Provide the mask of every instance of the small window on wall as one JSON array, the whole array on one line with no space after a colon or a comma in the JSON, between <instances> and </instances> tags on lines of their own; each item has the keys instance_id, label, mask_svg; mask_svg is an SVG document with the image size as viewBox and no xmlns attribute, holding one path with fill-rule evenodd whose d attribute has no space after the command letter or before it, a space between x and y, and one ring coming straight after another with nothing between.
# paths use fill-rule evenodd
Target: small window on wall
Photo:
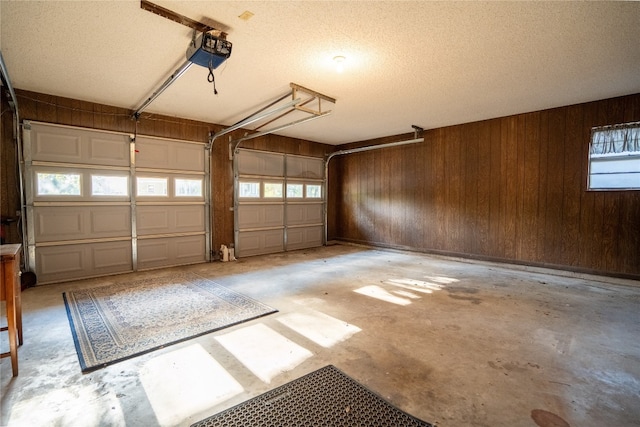
<instances>
[{"instance_id":1,"label":"small window on wall","mask_svg":"<svg viewBox=\"0 0 640 427\"><path fill-rule=\"evenodd\" d=\"M264 198L283 198L283 184L281 183L266 182L262 185L264 185Z\"/></svg>"},{"instance_id":2,"label":"small window on wall","mask_svg":"<svg viewBox=\"0 0 640 427\"><path fill-rule=\"evenodd\" d=\"M617 125L593 128L589 153L589 173L588 190L640 190L640 122Z\"/></svg>"},{"instance_id":3,"label":"small window on wall","mask_svg":"<svg viewBox=\"0 0 640 427\"><path fill-rule=\"evenodd\" d=\"M91 192L92 196L128 196L129 191L128 190L129 181L127 176L109 176L91 175Z\"/></svg>"},{"instance_id":4,"label":"small window on wall","mask_svg":"<svg viewBox=\"0 0 640 427\"><path fill-rule=\"evenodd\" d=\"M167 178L143 177L137 177L137 196L167 196Z\"/></svg>"},{"instance_id":5,"label":"small window on wall","mask_svg":"<svg viewBox=\"0 0 640 427\"><path fill-rule=\"evenodd\" d=\"M303 196L303 191L304 189L303 184L297 184L287 183L287 198L302 198Z\"/></svg>"},{"instance_id":6,"label":"small window on wall","mask_svg":"<svg viewBox=\"0 0 640 427\"><path fill-rule=\"evenodd\" d=\"M37 187L37 196L44 196L52 195L56 196L81 196L81 178L80 174L70 173L37 173L36 179Z\"/></svg>"},{"instance_id":7,"label":"small window on wall","mask_svg":"<svg viewBox=\"0 0 640 427\"><path fill-rule=\"evenodd\" d=\"M308 184L307 186L306 184L306 197L309 198L321 198L322 196L322 186L320 185L312 185Z\"/></svg>"},{"instance_id":8,"label":"small window on wall","mask_svg":"<svg viewBox=\"0 0 640 427\"><path fill-rule=\"evenodd\" d=\"M239 182L239 187L238 189L240 198L260 198L260 182Z\"/></svg>"},{"instance_id":9,"label":"small window on wall","mask_svg":"<svg viewBox=\"0 0 640 427\"><path fill-rule=\"evenodd\" d=\"M198 179L175 179L175 195L179 197L202 197L202 180Z\"/></svg>"}]
</instances>

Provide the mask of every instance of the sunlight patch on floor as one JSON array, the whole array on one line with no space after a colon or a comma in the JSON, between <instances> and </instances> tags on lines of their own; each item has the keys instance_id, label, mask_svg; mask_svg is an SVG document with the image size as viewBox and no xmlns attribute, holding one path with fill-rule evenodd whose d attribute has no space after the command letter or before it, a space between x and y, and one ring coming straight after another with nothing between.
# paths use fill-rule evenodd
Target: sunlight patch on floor
<instances>
[{"instance_id":1,"label":"sunlight patch on floor","mask_svg":"<svg viewBox=\"0 0 640 427\"><path fill-rule=\"evenodd\" d=\"M60 388L47 391L44 387L39 390L40 394L30 399L17 402L11 409L11 414L9 425L16 426L71 425L100 425L104 423L110 424L122 419L124 414L118 399L115 393L102 391L98 392L93 386L81 386L74 385L64 388ZM73 402L72 406L68 402Z\"/></svg>"},{"instance_id":2,"label":"sunlight patch on floor","mask_svg":"<svg viewBox=\"0 0 640 427\"><path fill-rule=\"evenodd\" d=\"M411 299L401 297L394 295L381 287L376 285L370 285L354 290L354 292L384 301L403 306L411 304Z\"/></svg>"},{"instance_id":3,"label":"sunlight patch on floor","mask_svg":"<svg viewBox=\"0 0 640 427\"><path fill-rule=\"evenodd\" d=\"M158 356L146 362L140 372L140 379L158 421L163 426L169 426L178 425L193 414L207 409L244 391L243 387L206 351L198 343L187 347Z\"/></svg>"},{"instance_id":4,"label":"sunlight patch on floor","mask_svg":"<svg viewBox=\"0 0 640 427\"><path fill-rule=\"evenodd\" d=\"M412 299L420 299L421 297L411 292L403 290L395 290L391 293Z\"/></svg>"},{"instance_id":5,"label":"sunlight patch on floor","mask_svg":"<svg viewBox=\"0 0 640 427\"><path fill-rule=\"evenodd\" d=\"M310 310L304 313L296 312L283 315L278 317L277 320L286 326L316 343L326 348L332 347L334 345L347 339L356 333L362 331L358 327L320 312Z\"/></svg>"},{"instance_id":6,"label":"sunlight patch on floor","mask_svg":"<svg viewBox=\"0 0 640 427\"><path fill-rule=\"evenodd\" d=\"M427 282L419 280L402 278L400 279L388 279L382 283L389 284L407 289L414 291L425 293L431 293L435 291L441 290L444 286L442 284Z\"/></svg>"},{"instance_id":7,"label":"sunlight patch on floor","mask_svg":"<svg viewBox=\"0 0 640 427\"><path fill-rule=\"evenodd\" d=\"M428 281L444 284L449 284L459 282L459 280L458 279L442 276L424 276L424 278L430 280Z\"/></svg>"},{"instance_id":8,"label":"sunlight patch on floor","mask_svg":"<svg viewBox=\"0 0 640 427\"><path fill-rule=\"evenodd\" d=\"M261 380L268 384L275 376L294 368L313 355L310 351L300 346L263 324L256 324L223 335L219 335L215 339Z\"/></svg>"}]
</instances>

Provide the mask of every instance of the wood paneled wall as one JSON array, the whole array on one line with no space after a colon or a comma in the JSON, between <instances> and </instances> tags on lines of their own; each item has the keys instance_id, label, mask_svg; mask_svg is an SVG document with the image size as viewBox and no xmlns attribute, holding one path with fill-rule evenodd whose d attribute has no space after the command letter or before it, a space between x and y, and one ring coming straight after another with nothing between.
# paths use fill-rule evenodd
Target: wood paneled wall
<instances>
[{"instance_id":1,"label":"wood paneled wall","mask_svg":"<svg viewBox=\"0 0 640 427\"><path fill-rule=\"evenodd\" d=\"M640 191L586 192L590 129L594 126L640 120L640 94L622 97L426 131L424 143L333 158L330 169L329 200L329 238L382 246L562 268L640 278ZM127 109L18 90L21 119L133 133L136 125ZM212 152L212 171L213 249L233 241L233 171L228 156L227 138L214 144ZM219 125L145 113L138 123L138 134L206 142L210 131L222 129ZM1 205L3 215L14 215L19 208L14 147L11 126L12 114L3 100L2 109ZM413 133L338 147L272 135L245 142L242 147L320 157L333 150L413 138ZM8 241L17 242L20 236L12 229ZM243 130L231 136L242 136Z\"/></svg>"},{"instance_id":2,"label":"wood paneled wall","mask_svg":"<svg viewBox=\"0 0 640 427\"><path fill-rule=\"evenodd\" d=\"M16 174L16 169L12 166L17 160L17 152L15 148L14 139L14 115L6 96L1 96L1 106L0 137L3 142L0 147L0 213L3 219L17 219L16 210L19 210L19 197L18 182ZM3 238L5 243L15 243L20 241L19 224L16 222L11 222L3 226ZM8 141L5 145L4 141Z\"/></svg>"},{"instance_id":3,"label":"wood paneled wall","mask_svg":"<svg viewBox=\"0 0 640 427\"><path fill-rule=\"evenodd\" d=\"M543 266L554 266L575 271L603 273L640 279L640 191L586 192L590 131L593 126L640 121L640 94L627 96L426 131L424 143L336 157L330 166L329 238L383 246ZM338 147L341 149L405 139L402 135Z\"/></svg>"},{"instance_id":4,"label":"wood paneled wall","mask_svg":"<svg viewBox=\"0 0 640 427\"><path fill-rule=\"evenodd\" d=\"M24 120L29 120L113 131L124 132L132 134L136 132L136 122L131 119L132 110L20 90L17 90L20 118ZM233 164L228 158L228 135L214 143L211 156L212 198L213 227L212 232L212 249L219 248L221 244L233 243ZM143 113L137 124L137 134L192 141L207 142L210 131L216 132L224 127L219 125L153 114ZM323 157L335 147L302 140L272 135L267 135L243 143L241 147L317 157ZM10 130L5 130L6 124L5 115L12 116L10 111L2 116L2 189L16 185L16 166L14 148ZM16 192L12 195L3 190L1 202L3 214L19 210L19 199ZM233 138L244 135L245 130L239 130L229 135ZM12 238L14 242L18 242L19 235L15 234Z\"/></svg>"}]
</instances>

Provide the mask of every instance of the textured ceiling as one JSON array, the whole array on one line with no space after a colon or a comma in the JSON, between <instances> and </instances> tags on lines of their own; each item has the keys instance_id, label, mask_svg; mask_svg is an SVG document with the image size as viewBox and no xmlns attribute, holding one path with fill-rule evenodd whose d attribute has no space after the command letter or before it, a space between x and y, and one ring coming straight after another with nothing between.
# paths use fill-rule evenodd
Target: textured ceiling
<instances>
[{"instance_id":1,"label":"textured ceiling","mask_svg":"<svg viewBox=\"0 0 640 427\"><path fill-rule=\"evenodd\" d=\"M288 90L291 81L338 99L331 115L279 133L332 145L409 132L412 124L432 128L640 92L640 2L433 2L361 1L339 2L315 1L211 1L181 2L156 0L157 4L196 20L217 23L217 28L227 31L234 48L230 59L216 70L217 97L207 79L207 68L193 66L144 111L231 125ZM13 85L17 88L136 109L185 59L185 52L191 38L191 29L141 9L139 1L27 2L1 0L0 4L1 24L1 48ZM338 54L346 57L343 73L337 73L331 59ZM238 18L247 9L255 15L247 21Z\"/></svg>"}]
</instances>

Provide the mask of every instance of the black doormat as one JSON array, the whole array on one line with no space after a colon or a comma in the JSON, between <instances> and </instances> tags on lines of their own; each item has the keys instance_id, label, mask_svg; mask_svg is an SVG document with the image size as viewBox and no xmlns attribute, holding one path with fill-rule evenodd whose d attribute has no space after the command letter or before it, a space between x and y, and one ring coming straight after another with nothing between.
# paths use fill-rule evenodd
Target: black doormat
<instances>
[{"instance_id":1,"label":"black doormat","mask_svg":"<svg viewBox=\"0 0 640 427\"><path fill-rule=\"evenodd\" d=\"M408 414L389 403L333 366L329 365L194 424L191 427L229 427L233 426L244 427L328 426L339 427L368 427L372 426L387 427L402 427L407 426L432 427L432 425Z\"/></svg>"}]
</instances>

